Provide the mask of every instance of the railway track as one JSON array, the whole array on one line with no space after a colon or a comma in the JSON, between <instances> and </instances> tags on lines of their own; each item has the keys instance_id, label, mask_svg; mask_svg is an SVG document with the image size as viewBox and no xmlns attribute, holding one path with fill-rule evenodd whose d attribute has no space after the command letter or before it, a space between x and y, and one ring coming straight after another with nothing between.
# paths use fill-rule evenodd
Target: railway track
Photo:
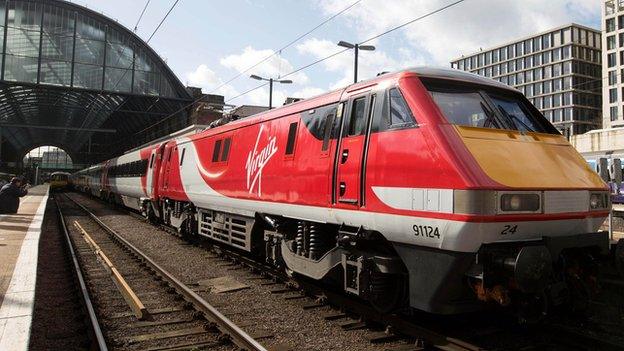
<instances>
[{"instance_id":1,"label":"railway track","mask_svg":"<svg viewBox=\"0 0 624 351\"><path fill-rule=\"evenodd\" d=\"M456 350L486 350L490 349L503 350L539 350L543 349L562 350L624 350L624 346L601 338L558 326L541 327L518 330L505 330L506 326L477 326L452 322L457 326L471 326L475 331L473 335L452 332L449 327L438 321L430 316L412 318L390 314L381 314L366 304L320 286L314 282L298 279L296 283L286 275L263 263L254 260L225 246L200 240L197 244L219 255L221 259L230 263L246 267L271 281L281 284L284 288L277 288L276 292L282 290L300 294L309 298L310 302L304 305L304 309L330 305L335 311L326 315L327 320L344 320L339 325L344 328L362 329L372 327L377 335L371 339L371 343L398 338L408 340L406 345L396 348L382 348L387 350L415 351L425 349ZM492 345L484 340L496 338L509 342L508 335L519 340L512 345ZM170 234L180 236L177 232L165 226L158 226ZM141 216L126 209L121 210L135 218L143 220ZM488 324L482 319L474 323ZM384 332L378 331L381 325Z\"/></svg>"},{"instance_id":2,"label":"railway track","mask_svg":"<svg viewBox=\"0 0 624 351\"><path fill-rule=\"evenodd\" d=\"M224 350L241 349L252 351L261 351L265 348L198 295L104 223L86 208L66 196L57 196L56 200L61 223L70 247L94 333L100 350L114 349L121 350L153 350L206 349ZM124 295L128 293L127 289L131 291L145 307L147 314L138 315L130 308ZM118 281L111 280L110 269L103 266L102 261L110 262L126 284L122 289ZM139 320L137 316L142 316L144 320Z\"/></svg>"},{"instance_id":3,"label":"railway track","mask_svg":"<svg viewBox=\"0 0 624 351\"><path fill-rule=\"evenodd\" d=\"M82 272L76 251L72 242L66 222L58 202L55 197L56 206L58 214L59 223L63 236L65 237L70 254L72 263L76 276L81 294L84 306L87 313L90 325L90 332L93 343L100 351L104 351L108 350L107 344L101 329L86 283L85 278Z\"/></svg>"},{"instance_id":4,"label":"railway track","mask_svg":"<svg viewBox=\"0 0 624 351\"><path fill-rule=\"evenodd\" d=\"M336 309L326 316L327 321L338 321L339 325L348 330L371 328L371 343L381 343L385 340L402 339L407 340L406 344L396 350L414 351L424 349L436 349L454 351L470 351L483 350L483 348L465 341L442 334L427 327L410 322L396 315L382 315L366 304L361 302L355 301L341 294L321 289L313 283L295 283L287 276L269 266L254 260L224 246L201 241L199 244L221 256L223 260L244 266L283 287L274 289L279 293L283 291L296 292L306 296L310 301L304 305L303 309L311 309L328 305ZM143 220L138 214L122 209L126 213L135 218ZM158 227L174 235L179 236L176 232L164 226ZM393 350L393 348L383 348L387 350ZM91 216L96 217L91 212Z\"/></svg>"}]
</instances>

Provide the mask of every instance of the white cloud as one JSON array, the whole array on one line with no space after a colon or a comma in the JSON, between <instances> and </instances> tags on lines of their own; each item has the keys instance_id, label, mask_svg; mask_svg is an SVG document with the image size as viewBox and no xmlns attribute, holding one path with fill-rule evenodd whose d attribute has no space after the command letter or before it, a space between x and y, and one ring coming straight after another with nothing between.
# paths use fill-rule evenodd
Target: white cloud
<instances>
[{"instance_id":1,"label":"white cloud","mask_svg":"<svg viewBox=\"0 0 624 351\"><path fill-rule=\"evenodd\" d=\"M470 0L433 15L379 39L384 45L388 45L388 41L408 40L400 45L407 45L429 59L429 64L447 65L451 59L487 47L492 46L571 22L589 23L600 17L600 2L593 0L523 0ZM451 0L386 0L382 7L378 1L363 1L345 13L340 17L357 33L357 40L365 40L379 33L451 3ZM334 13L347 6L352 0L322 0L318 5L327 14Z\"/></svg>"},{"instance_id":2,"label":"white cloud","mask_svg":"<svg viewBox=\"0 0 624 351\"><path fill-rule=\"evenodd\" d=\"M361 51L358 58L358 80L369 79L384 71L392 71L407 67L423 64L425 60L419 55L417 55L407 48L401 48L399 51L399 59L392 58L384 51L378 49L374 51ZM325 69L331 72L339 73L339 79L331 83L329 89L337 89L353 83L353 76L354 60L352 51L347 51L339 55L333 57L322 62ZM323 39L311 38L302 43L297 46L299 53L305 55L310 55L317 59L322 59L342 49L333 42Z\"/></svg>"},{"instance_id":3,"label":"white cloud","mask_svg":"<svg viewBox=\"0 0 624 351\"><path fill-rule=\"evenodd\" d=\"M261 61L266 60L246 73L248 75L254 74L268 78L278 78L295 70L291 63L279 55L274 55L274 51L270 49L258 50L248 46L239 54L233 54L225 57L220 60L221 65L235 70L240 73ZM295 83L300 84L306 84L309 80L306 74L302 72L298 72L287 77ZM272 55L269 59L265 59Z\"/></svg>"},{"instance_id":4,"label":"white cloud","mask_svg":"<svg viewBox=\"0 0 624 351\"><path fill-rule=\"evenodd\" d=\"M223 85L223 81L218 77L216 73L204 64L200 64L195 71L186 73L187 83L189 85L203 88L203 93L211 93L215 88L219 87L214 93L223 95L227 98L232 97L238 94L237 90L230 85Z\"/></svg>"},{"instance_id":5,"label":"white cloud","mask_svg":"<svg viewBox=\"0 0 624 351\"><path fill-rule=\"evenodd\" d=\"M291 96L293 97L306 99L320 95L326 92L326 90L320 88L314 87L306 87L304 88L299 90L292 93Z\"/></svg>"},{"instance_id":6,"label":"white cloud","mask_svg":"<svg viewBox=\"0 0 624 351\"><path fill-rule=\"evenodd\" d=\"M292 92L278 86L273 89L273 106L276 107L281 106L285 101L287 97L303 98L304 99L316 96L325 93L324 89L313 87L305 87L299 90ZM254 105L268 106L269 94L268 87L263 87L249 93L246 97L241 99L241 100Z\"/></svg>"},{"instance_id":7,"label":"white cloud","mask_svg":"<svg viewBox=\"0 0 624 351\"><path fill-rule=\"evenodd\" d=\"M269 90L268 86L253 91L247 94L246 101L254 105L268 106L269 96ZM272 103L273 107L277 107L282 105L288 96L287 92L281 89L275 88L273 90Z\"/></svg>"}]
</instances>

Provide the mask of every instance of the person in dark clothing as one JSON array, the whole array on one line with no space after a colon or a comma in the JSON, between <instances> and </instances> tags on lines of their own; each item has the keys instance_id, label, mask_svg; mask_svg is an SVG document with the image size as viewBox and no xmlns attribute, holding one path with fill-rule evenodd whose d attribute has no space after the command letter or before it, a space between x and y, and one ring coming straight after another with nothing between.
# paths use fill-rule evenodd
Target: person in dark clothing
<instances>
[{"instance_id":1,"label":"person in dark clothing","mask_svg":"<svg viewBox=\"0 0 624 351\"><path fill-rule=\"evenodd\" d=\"M11 182L3 186L0 190L0 214L12 214L17 213L19 206L19 198L25 196L28 192L26 188L27 184L22 186L22 179L15 177L11 179Z\"/></svg>"}]
</instances>

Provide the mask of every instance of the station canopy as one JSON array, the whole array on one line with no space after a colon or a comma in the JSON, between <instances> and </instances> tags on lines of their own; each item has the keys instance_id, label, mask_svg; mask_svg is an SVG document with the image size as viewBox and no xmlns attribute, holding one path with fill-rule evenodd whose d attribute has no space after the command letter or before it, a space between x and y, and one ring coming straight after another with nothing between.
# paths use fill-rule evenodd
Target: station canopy
<instances>
[{"instance_id":1,"label":"station canopy","mask_svg":"<svg viewBox=\"0 0 624 351\"><path fill-rule=\"evenodd\" d=\"M114 20L80 5L58 0L0 0L0 140L2 162L19 161L29 150L42 145L52 145L65 149L76 163L87 164L102 160L185 126L188 118L187 106L192 100L186 89L161 58L142 39Z\"/></svg>"}]
</instances>

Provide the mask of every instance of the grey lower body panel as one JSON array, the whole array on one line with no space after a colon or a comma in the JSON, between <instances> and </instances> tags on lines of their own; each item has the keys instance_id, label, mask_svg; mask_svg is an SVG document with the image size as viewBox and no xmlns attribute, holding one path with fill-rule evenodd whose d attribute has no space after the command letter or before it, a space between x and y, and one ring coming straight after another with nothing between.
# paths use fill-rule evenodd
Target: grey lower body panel
<instances>
[{"instance_id":1,"label":"grey lower body panel","mask_svg":"<svg viewBox=\"0 0 624 351\"><path fill-rule=\"evenodd\" d=\"M407 268L409 277L409 296L410 306L417 309L438 314L452 314L475 311L484 307L477 299L467 283L465 274L474 262L475 254L434 249L425 247L393 243L396 251Z\"/></svg>"},{"instance_id":2,"label":"grey lower body panel","mask_svg":"<svg viewBox=\"0 0 624 351\"><path fill-rule=\"evenodd\" d=\"M567 249L585 250L604 255L608 254L609 244L608 233L602 232L562 236L551 236L545 235L540 239L529 241L512 241L488 243L482 245L480 252L476 253L450 251L397 243L392 243L396 251L408 270L409 282L409 299L411 307L428 312L440 314L452 314L476 311L484 308L484 304L476 299L476 295L469 286L467 274L475 263L481 252L505 246L519 248L526 246L542 246L549 252L553 262L557 261ZM480 263L487 260L479 259Z\"/></svg>"}]
</instances>

